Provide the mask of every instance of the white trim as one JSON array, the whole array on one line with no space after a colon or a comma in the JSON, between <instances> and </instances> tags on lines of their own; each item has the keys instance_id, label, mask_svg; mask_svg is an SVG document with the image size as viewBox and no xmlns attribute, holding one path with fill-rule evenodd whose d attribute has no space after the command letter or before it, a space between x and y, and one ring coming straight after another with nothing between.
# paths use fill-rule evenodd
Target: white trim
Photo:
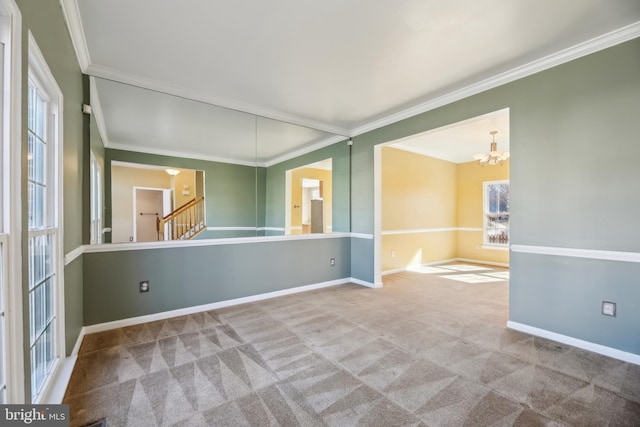
<instances>
[{"instance_id":1,"label":"white trim","mask_svg":"<svg viewBox=\"0 0 640 427\"><path fill-rule=\"evenodd\" d=\"M374 235L373 234L359 233L350 233L351 237L356 238L373 240L374 239Z\"/></svg>"},{"instance_id":2,"label":"white trim","mask_svg":"<svg viewBox=\"0 0 640 427\"><path fill-rule=\"evenodd\" d=\"M8 274L6 310L6 361L7 403L25 403L24 345L22 283L22 180L22 155L21 151L22 143L22 23L21 12L14 0L0 0L1 4L11 19L10 39L10 60L8 64L9 80L8 94L10 98L5 113L8 119L3 125L4 136L9 145L8 157L9 165L9 188L7 196L9 201L9 218L4 218L9 236L7 253L9 270Z\"/></svg>"},{"instance_id":3,"label":"white trim","mask_svg":"<svg viewBox=\"0 0 640 427\"><path fill-rule=\"evenodd\" d=\"M57 376L52 382L48 395L43 399L43 403L54 404L61 404L77 360L78 354L86 332L86 327L83 326L80 331L79 335L74 346L70 356L66 357L62 362Z\"/></svg>"},{"instance_id":4,"label":"white trim","mask_svg":"<svg viewBox=\"0 0 640 427\"><path fill-rule=\"evenodd\" d=\"M488 265L502 267L508 268L511 266L507 263L504 263L488 261L472 259L464 258L456 258L456 261L461 262L466 262L470 263Z\"/></svg>"},{"instance_id":5,"label":"white trim","mask_svg":"<svg viewBox=\"0 0 640 427\"><path fill-rule=\"evenodd\" d=\"M109 142L104 140L105 148L157 155L192 159L208 161L221 163L232 164L254 167L263 165L253 161L245 161L219 157L215 156L208 156L194 153L190 153L173 150L169 150L149 147L143 147L126 144Z\"/></svg>"},{"instance_id":6,"label":"white trim","mask_svg":"<svg viewBox=\"0 0 640 427\"><path fill-rule=\"evenodd\" d=\"M417 115L499 86L619 44L640 36L640 21L626 26L530 62L494 76L421 103L415 106L351 129L342 128L326 123L250 104L209 95L204 95L198 91L177 85L159 81L112 69L106 66L90 63L82 70L87 74L191 99L262 116L349 137L353 137ZM82 27L69 21L74 18L69 16L73 11L72 7L63 8L70 27L74 46L84 45L77 31ZM77 0L63 0L63 3L68 2L76 3Z\"/></svg>"},{"instance_id":7,"label":"white trim","mask_svg":"<svg viewBox=\"0 0 640 427\"><path fill-rule=\"evenodd\" d=\"M64 17L68 28L79 65L83 72L84 73L91 62L81 18L77 2L76 0L60 0L60 2Z\"/></svg>"},{"instance_id":8,"label":"white trim","mask_svg":"<svg viewBox=\"0 0 640 427\"><path fill-rule=\"evenodd\" d=\"M511 244L511 252L545 255L571 257L625 262L640 263L640 252L630 252L590 249L566 248L527 245Z\"/></svg>"},{"instance_id":9,"label":"white trim","mask_svg":"<svg viewBox=\"0 0 640 427\"><path fill-rule=\"evenodd\" d=\"M182 247L210 246L236 244L269 242L270 241L280 241L313 239L334 238L345 238L350 237L368 239L373 239L373 235L341 232L334 232L332 233L321 233L315 234L271 236L257 236L230 238L190 240L163 241L157 242L139 242L117 243L90 245L82 245L65 254L65 266L72 262L81 255L88 253L113 252L133 250L156 249ZM263 227L255 228L247 227L247 229L262 231L284 231L284 229L279 227ZM223 227L213 228L217 230L225 228ZM240 228L228 228L235 230Z\"/></svg>"},{"instance_id":10,"label":"white trim","mask_svg":"<svg viewBox=\"0 0 640 427\"><path fill-rule=\"evenodd\" d=\"M480 246L480 249L488 250L505 251L509 251L509 246L507 245L500 246L496 245L493 245L485 244Z\"/></svg>"},{"instance_id":11,"label":"white trim","mask_svg":"<svg viewBox=\"0 0 640 427\"><path fill-rule=\"evenodd\" d=\"M383 145L378 144L374 146L374 225L374 231L373 235L374 239L374 283L382 283L382 159L383 155L382 150Z\"/></svg>"},{"instance_id":12,"label":"white trim","mask_svg":"<svg viewBox=\"0 0 640 427\"><path fill-rule=\"evenodd\" d=\"M382 281L374 283L369 282L358 279L352 277L348 280L352 283L356 284L370 288L381 288L384 286L383 285Z\"/></svg>"},{"instance_id":13,"label":"white trim","mask_svg":"<svg viewBox=\"0 0 640 427\"><path fill-rule=\"evenodd\" d=\"M418 265L419 266L433 266L445 264L459 261L459 259L457 258L451 258L453 259L449 259L431 262ZM402 272L411 271L411 268L416 266L407 266L407 267L390 270L386 270L382 272L383 276Z\"/></svg>"},{"instance_id":14,"label":"white trim","mask_svg":"<svg viewBox=\"0 0 640 427\"><path fill-rule=\"evenodd\" d=\"M55 198L53 202L53 210L54 214L53 225L56 229L55 236L56 244L55 257L56 267L55 314L56 329L55 333L56 341L55 361L48 376L38 394L33 395L32 403L40 403L51 391L52 379L58 375L65 353L65 309L64 300L65 296L64 263L64 192L63 177L64 169L63 165L64 141L64 99L63 94L42 53L30 29L28 35L28 60L29 74L32 74L45 85L47 94L53 98L48 101L54 107L49 114L55 113L55 123L52 123L55 141L55 152L53 152L53 169L56 173L52 177L52 184L55 189Z\"/></svg>"},{"instance_id":15,"label":"white trim","mask_svg":"<svg viewBox=\"0 0 640 427\"><path fill-rule=\"evenodd\" d=\"M286 228L282 227L258 227L257 230L260 231L277 231L284 232Z\"/></svg>"},{"instance_id":16,"label":"white trim","mask_svg":"<svg viewBox=\"0 0 640 427\"><path fill-rule=\"evenodd\" d=\"M84 246L84 253L114 252L119 251L137 250L160 249L184 247L211 246L253 243L264 243L286 241L341 238L351 238L350 233L333 232L324 234L320 233L314 234L287 235L273 236L258 236L227 238L191 240L160 241L156 242L135 242L88 245Z\"/></svg>"},{"instance_id":17,"label":"white trim","mask_svg":"<svg viewBox=\"0 0 640 427\"><path fill-rule=\"evenodd\" d=\"M82 344L84 337L86 334L86 328L84 325L81 329L75 344L72 350L71 355L72 356L77 356L79 353L80 348Z\"/></svg>"},{"instance_id":18,"label":"white trim","mask_svg":"<svg viewBox=\"0 0 640 427\"><path fill-rule=\"evenodd\" d=\"M138 324L181 316L243 304L303 292L345 284L350 283L354 280L350 278L344 278L313 284L307 285L260 294L196 306L173 310L141 316L86 326L83 328L85 335Z\"/></svg>"},{"instance_id":19,"label":"white trim","mask_svg":"<svg viewBox=\"0 0 640 427\"><path fill-rule=\"evenodd\" d=\"M454 262L466 262L476 264L488 265L509 268L509 264L503 263L480 260L469 259L465 258L453 258L450 259L421 264L418 266L432 266L441 265ZM383 276L402 272L411 271L412 266L402 268L382 271Z\"/></svg>"},{"instance_id":20,"label":"white trim","mask_svg":"<svg viewBox=\"0 0 640 427\"><path fill-rule=\"evenodd\" d=\"M485 91L560 65L579 58L633 39L640 36L640 22L636 22L625 27L620 28L544 57L486 79L453 91L441 96L433 98L415 106L352 129L349 136L353 137L423 113Z\"/></svg>"},{"instance_id":21,"label":"white trim","mask_svg":"<svg viewBox=\"0 0 640 427\"><path fill-rule=\"evenodd\" d=\"M640 355L620 350L606 346L557 333L543 329L512 321L507 321L507 327L514 330L548 339L603 355L634 364L640 365Z\"/></svg>"},{"instance_id":22,"label":"white trim","mask_svg":"<svg viewBox=\"0 0 640 427\"><path fill-rule=\"evenodd\" d=\"M381 232L381 235L388 235L411 234L429 233L440 232L463 231L477 231L482 232L482 228L462 227L442 227L438 228L427 228L415 229L393 230L385 230Z\"/></svg>"},{"instance_id":23,"label":"white trim","mask_svg":"<svg viewBox=\"0 0 640 427\"><path fill-rule=\"evenodd\" d=\"M340 135L336 135L331 137L324 139L312 145L304 147L277 157L274 157L268 160L265 160L258 165L264 167L269 167L283 162L323 148L345 140L347 137Z\"/></svg>"},{"instance_id":24,"label":"white trim","mask_svg":"<svg viewBox=\"0 0 640 427\"><path fill-rule=\"evenodd\" d=\"M78 247L65 254L64 259L64 265L66 266L68 265L83 254L85 250L86 246L87 245L82 245Z\"/></svg>"},{"instance_id":25,"label":"white trim","mask_svg":"<svg viewBox=\"0 0 640 427\"><path fill-rule=\"evenodd\" d=\"M239 227L241 226L233 227L209 227L209 226L205 228L208 231L258 231L258 227Z\"/></svg>"},{"instance_id":26,"label":"white trim","mask_svg":"<svg viewBox=\"0 0 640 427\"><path fill-rule=\"evenodd\" d=\"M62 359L58 361L58 365L42 392L39 400L39 404L62 404L63 399L73 371L77 358L76 354Z\"/></svg>"},{"instance_id":27,"label":"white trim","mask_svg":"<svg viewBox=\"0 0 640 427\"><path fill-rule=\"evenodd\" d=\"M289 123L347 137L350 130L334 125L271 109L252 104L220 97L182 86L144 77L96 64L90 64L84 72L87 74L160 92L235 110Z\"/></svg>"}]
</instances>

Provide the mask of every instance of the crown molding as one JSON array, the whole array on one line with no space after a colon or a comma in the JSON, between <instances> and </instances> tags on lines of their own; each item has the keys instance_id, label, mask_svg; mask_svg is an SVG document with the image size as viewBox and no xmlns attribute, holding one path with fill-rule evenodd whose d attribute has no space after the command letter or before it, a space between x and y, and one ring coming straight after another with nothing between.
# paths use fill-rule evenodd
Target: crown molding
<instances>
[{"instance_id":1,"label":"crown molding","mask_svg":"<svg viewBox=\"0 0 640 427\"><path fill-rule=\"evenodd\" d=\"M96 122L99 116L102 120L99 129L106 147L154 154L158 154L245 165L268 167L338 142L347 136L354 137L429 111L468 97L554 67L630 40L640 37L640 21L610 32L480 81L431 99L417 105L350 129L340 127L276 110L264 108L256 105L218 97L205 95L192 89L120 71L104 66L90 63L88 52L76 0L61 0L79 62L84 72L94 77L98 77L222 107L332 133L336 135L311 146L300 149L287 154L256 163L165 150L143 149L125 144L117 144L109 143L103 118L101 113L96 113Z\"/></svg>"},{"instance_id":2,"label":"crown molding","mask_svg":"<svg viewBox=\"0 0 640 427\"><path fill-rule=\"evenodd\" d=\"M270 109L247 103L204 94L200 91L190 89L185 87L116 70L102 65L90 64L85 72L90 75L139 87L214 105L242 112L280 121L344 136L348 134L350 130L330 124L275 110Z\"/></svg>"},{"instance_id":3,"label":"crown molding","mask_svg":"<svg viewBox=\"0 0 640 427\"><path fill-rule=\"evenodd\" d=\"M290 152L284 155L272 158L264 162L263 165L265 167L269 167L274 165L303 155L337 143L341 141L346 141L346 137L339 135L335 135L337 136L330 137L310 146L304 147L300 149Z\"/></svg>"},{"instance_id":4,"label":"crown molding","mask_svg":"<svg viewBox=\"0 0 640 427\"><path fill-rule=\"evenodd\" d=\"M596 52L636 38L640 36L640 21L594 38L512 69L481 81L450 92L446 94L426 101L415 106L362 125L352 129L349 136L354 137L417 115L482 92L554 67Z\"/></svg>"},{"instance_id":5,"label":"crown molding","mask_svg":"<svg viewBox=\"0 0 640 427\"><path fill-rule=\"evenodd\" d=\"M90 56L86 40L78 5L77 0L60 0L60 3L65 21L69 32L79 65L84 74L91 63Z\"/></svg>"},{"instance_id":6,"label":"crown molding","mask_svg":"<svg viewBox=\"0 0 640 427\"><path fill-rule=\"evenodd\" d=\"M111 143L107 144L105 142L105 148L121 150L142 153L190 159L207 161L231 164L254 167L258 166L262 167L266 166L263 163L251 161L245 161L227 158L197 154L175 150L170 150L136 146L123 143Z\"/></svg>"}]
</instances>

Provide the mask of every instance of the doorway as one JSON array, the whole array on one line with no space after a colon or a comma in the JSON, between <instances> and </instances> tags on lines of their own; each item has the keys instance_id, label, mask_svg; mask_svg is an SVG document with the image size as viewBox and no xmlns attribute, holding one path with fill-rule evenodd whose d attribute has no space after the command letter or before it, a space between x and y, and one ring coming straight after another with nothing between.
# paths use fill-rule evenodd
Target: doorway
<instances>
[{"instance_id":1,"label":"doorway","mask_svg":"<svg viewBox=\"0 0 640 427\"><path fill-rule=\"evenodd\" d=\"M174 198L172 189L145 188L133 187L134 194L133 213L134 217L133 238L133 242L150 242L160 240L157 225L158 220L172 211Z\"/></svg>"},{"instance_id":2,"label":"doorway","mask_svg":"<svg viewBox=\"0 0 640 427\"><path fill-rule=\"evenodd\" d=\"M497 151L509 151L509 109L503 109L397 140L376 146L374 150L375 221L374 226L374 282L381 286L383 275L438 264L457 262L508 267L508 237L491 240L492 232L490 225L496 221L485 221L487 215L493 217L486 206L485 183L509 182L509 158L500 165L480 164L481 154L494 150L490 144L496 130ZM508 228L501 231L500 236L508 236ZM504 212L499 212L499 218L507 218Z\"/></svg>"},{"instance_id":3,"label":"doorway","mask_svg":"<svg viewBox=\"0 0 640 427\"><path fill-rule=\"evenodd\" d=\"M285 212L285 235L295 234L328 233L332 232L332 159L324 160L286 171Z\"/></svg>"}]
</instances>

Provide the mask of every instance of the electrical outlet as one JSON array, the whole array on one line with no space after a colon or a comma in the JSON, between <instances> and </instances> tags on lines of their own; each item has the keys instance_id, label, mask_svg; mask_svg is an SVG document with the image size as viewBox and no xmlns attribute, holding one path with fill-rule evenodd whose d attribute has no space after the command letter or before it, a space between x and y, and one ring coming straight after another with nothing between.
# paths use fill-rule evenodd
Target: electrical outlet
<instances>
[{"instance_id":1,"label":"electrical outlet","mask_svg":"<svg viewBox=\"0 0 640 427\"><path fill-rule=\"evenodd\" d=\"M393 249L391 252L391 257L394 258L395 258L395 252Z\"/></svg>"},{"instance_id":2,"label":"electrical outlet","mask_svg":"<svg viewBox=\"0 0 640 427\"><path fill-rule=\"evenodd\" d=\"M330 266L334 266L336 265L336 261L335 258L331 258L330 261Z\"/></svg>"},{"instance_id":3,"label":"electrical outlet","mask_svg":"<svg viewBox=\"0 0 640 427\"><path fill-rule=\"evenodd\" d=\"M133 236L130 236L129 241L133 242L131 241L133 241Z\"/></svg>"},{"instance_id":4,"label":"electrical outlet","mask_svg":"<svg viewBox=\"0 0 640 427\"><path fill-rule=\"evenodd\" d=\"M614 302L603 301L602 304L602 314L605 315L615 317L616 315L616 303Z\"/></svg>"},{"instance_id":5,"label":"electrical outlet","mask_svg":"<svg viewBox=\"0 0 640 427\"><path fill-rule=\"evenodd\" d=\"M140 282L139 283L139 289L141 293L146 292L148 292L150 289L150 285L149 281L142 281Z\"/></svg>"}]
</instances>

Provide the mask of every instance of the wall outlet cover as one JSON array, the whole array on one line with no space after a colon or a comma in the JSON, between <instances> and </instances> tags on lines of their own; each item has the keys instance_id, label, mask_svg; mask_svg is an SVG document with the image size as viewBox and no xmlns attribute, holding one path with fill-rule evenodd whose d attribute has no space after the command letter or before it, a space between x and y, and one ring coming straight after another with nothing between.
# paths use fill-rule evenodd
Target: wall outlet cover
<instances>
[{"instance_id":1,"label":"wall outlet cover","mask_svg":"<svg viewBox=\"0 0 640 427\"><path fill-rule=\"evenodd\" d=\"M149 281L142 281L140 282L139 283L139 288L141 293L146 292L148 292L150 289L150 285Z\"/></svg>"},{"instance_id":2,"label":"wall outlet cover","mask_svg":"<svg viewBox=\"0 0 640 427\"><path fill-rule=\"evenodd\" d=\"M616 317L616 304L615 302L603 301L602 306L602 314L604 315Z\"/></svg>"},{"instance_id":3,"label":"wall outlet cover","mask_svg":"<svg viewBox=\"0 0 640 427\"><path fill-rule=\"evenodd\" d=\"M330 261L330 266L335 266L336 262L335 258L331 258Z\"/></svg>"}]
</instances>

